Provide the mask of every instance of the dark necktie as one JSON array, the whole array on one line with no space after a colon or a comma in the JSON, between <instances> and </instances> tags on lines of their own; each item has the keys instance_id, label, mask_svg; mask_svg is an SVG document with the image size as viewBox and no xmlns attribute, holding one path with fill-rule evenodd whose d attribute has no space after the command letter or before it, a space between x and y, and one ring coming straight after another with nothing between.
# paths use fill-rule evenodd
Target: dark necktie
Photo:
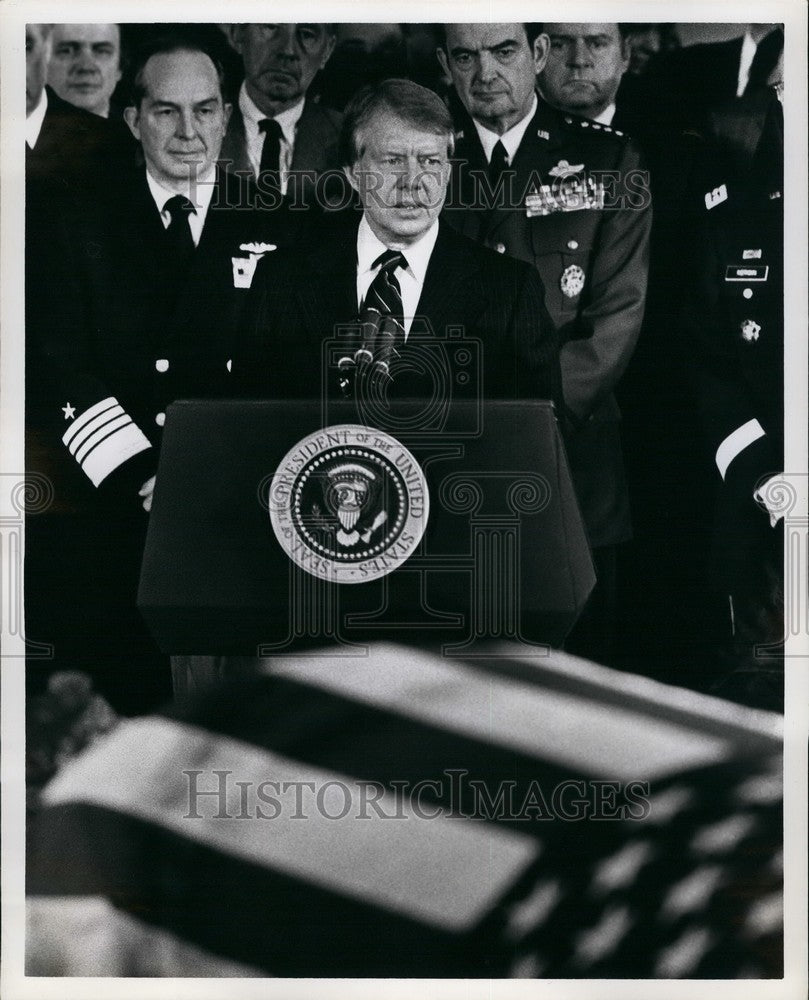
<instances>
[{"instance_id":1,"label":"dark necktie","mask_svg":"<svg viewBox=\"0 0 809 1000\"><path fill-rule=\"evenodd\" d=\"M746 95L767 85L769 77L776 65L783 47L783 34L780 29L775 29L762 39L758 45L750 69L748 81L744 93Z\"/></svg>"},{"instance_id":2,"label":"dark necktie","mask_svg":"<svg viewBox=\"0 0 809 1000\"><path fill-rule=\"evenodd\" d=\"M495 189L500 177L508 167L508 159L506 149L502 142L498 140L493 149L489 165L489 178L492 188Z\"/></svg>"},{"instance_id":3,"label":"dark necktie","mask_svg":"<svg viewBox=\"0 0 809 1000\"><path fill-rule=\"evenodd\" d=\"M170 223L166 230L172 249L179 263L184 263L192 256L195 246L190 229L189 215L197 210L188 198L181 195L175 195L165 203L164 208L170 215Z\"/></svg>"},{"instance_id":4,"label":"dark necktie","mask_svg":"<svg viewBox=\"0 0 809 1000\"><path fill-rule=\"evenodd\" d=\"M264 139L259 168L259 176L262 181L262 187L266 190L271 189L281 193L280 154L281 150L282 130L277 120L270 118L265 118L258 122L259 131L264 134Z\"/></svg>"},{"instance_id":5,"label":"dark necktie","mask_svg":"<svg viewBox=\"0 0 809 1000\"><path fill-rule=\"evenodd\" d=\"M363 310L376 310L380 315L382 320L389 318L395 322L397 329L397 337L403 338L403 310L400 286L395 271L400 267L405 268L409 265L401 251L387 250L374 261L372 268L380 267L368 290L363 305Z\"/></svg>"},{"instance_id":6,"label":"dark necktie","mask_svg":"<svg viewBox=\"0 0 809 1000\"><path fill-rule=\"evenodd\" d=\"M374 261L372 267L380 267L370 286L360 309L361 344L354 354L342 357L338 363L340 388L348 396L352 390L355 371L363 376L380 377L387 381L391 378L390 367L404 342L403 311L400 285L394 272L400 267L405 268L409 265L400 251L387 250Z\"/></svg>"}]
</instances>

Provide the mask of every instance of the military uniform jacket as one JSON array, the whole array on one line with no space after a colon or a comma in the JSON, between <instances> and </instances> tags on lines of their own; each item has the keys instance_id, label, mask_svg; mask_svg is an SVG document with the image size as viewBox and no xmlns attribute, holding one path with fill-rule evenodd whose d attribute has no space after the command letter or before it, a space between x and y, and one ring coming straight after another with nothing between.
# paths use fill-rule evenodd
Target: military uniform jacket
<instances>
[{"instance_id":1,"label":"military uniform jacket","mask_svg":"<svg viewBox=\"0 0 809 1000\"><path fill-rule=\"evenodd\" d=\"M752 507L753 493L762 480L783 471L784 286L783 271L783 117L780 103L774 95L769 112L759 124L758 150L747 170L741 170L733 157L724 160L723 169L714 170L700 192L702 221L693 297L687 302L686 321L696 358L695 371L706 437L725 489Z\"/></svg>"},{"instance_id":2,"label":"military uniform jacket","mask_svg":"<svg viewBox=\"0 0 809 1000\"><path fill-rule=\"evenodd\" d=\"M283 242L281 214L253 212L244 180L219 174L198 247L187 267L178 266L143 172L109 193L109 197L82 204L55 221L49 250L49 282L28 315L30 407L28 420L42 425L53 446L67 456L87 488L111 484L125 476L128 490L154 473L167 405L177 398L229 395L232 340L257 262L273 246Z\"/></svg>"},{"instance_id":3,"label":"military uniform jacket","mask_svg":"<svg viewBox=\"0 0 809 1000\"><path fill-rule=\"evenodd\" d=\"M476 188L488 184L486 160L473 122L467 117L457 133L453 185L446 216L460 231L498 251L531 263L542 278L547 308L558 329L565 411L568 422L567 445L573 476L592 545L612 544L630 537L630 523L618 428L620 414L613 390L629 362L640 331L645 305L651 208L646 179L637 150L626 137L604 126L561 114L541 101L505 176L505 197L491 209L481 207Z\"/></svg>"}]
</instances>

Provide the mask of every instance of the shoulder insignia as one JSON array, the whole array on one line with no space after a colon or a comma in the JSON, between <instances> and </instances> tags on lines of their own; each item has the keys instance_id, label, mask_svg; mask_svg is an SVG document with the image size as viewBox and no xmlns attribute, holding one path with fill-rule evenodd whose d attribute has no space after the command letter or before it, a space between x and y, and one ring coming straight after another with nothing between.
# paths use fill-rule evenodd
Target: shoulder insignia
<instances>
[{"instance_id":1,"label":"shoulder insignia","mask_svg":"<svg viewBox=\"0 0 809 1000\"><path fill-rule=\"evenodd\" d=\"M570 116L565 116L565 123L581 129L591 129L594 131L599 131L617 136L622 138L625 137L625 133L609 125L587 119Z\"/></svg>"}]
</instances>

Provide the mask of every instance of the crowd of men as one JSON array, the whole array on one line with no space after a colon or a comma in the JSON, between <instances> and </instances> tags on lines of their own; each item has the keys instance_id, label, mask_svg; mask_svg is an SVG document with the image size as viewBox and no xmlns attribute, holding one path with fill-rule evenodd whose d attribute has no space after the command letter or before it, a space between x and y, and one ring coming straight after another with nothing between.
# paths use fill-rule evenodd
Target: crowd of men
<instances>
[{"instance_id":1,"label":"crowd of men","mask_svg":"<svg viewBox=\"0 0 809 1000\"><path fill-rule=\"evenodd\" d=\"M167 407L174 399L239 396L305 398L320 393L320 344L338 324L355 322L372 299L391 322L389 395L418 393L406 374L407 336L416 315L439 327L461 324L484 344L487 393L500 397L553 399L598 576L596 590L565 648L599 662L622 666L768 707L779 707L781 676L778 657L756 658L755 647L781 639L780 529L761 487L783 470L783 130L780 25L753 25L733 41L674 49L665 26L604 23L456 24L434 25L237 24L222 26L29 25L27 29L26 373L28 467L48 474L56 491L52 510L28 520L27 638L54 644L55 660L30 658L32 682L58 665L84 668L123 711L142 712L170 693L170 673L136 614L135 594Z\"/></svg>"}]
</instances>

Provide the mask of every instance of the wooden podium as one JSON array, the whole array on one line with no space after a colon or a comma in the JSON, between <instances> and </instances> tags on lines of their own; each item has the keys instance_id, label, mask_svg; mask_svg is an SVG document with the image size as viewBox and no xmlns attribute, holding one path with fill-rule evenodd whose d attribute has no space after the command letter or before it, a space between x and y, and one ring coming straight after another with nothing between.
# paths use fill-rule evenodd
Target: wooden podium
<instances>
[{"instance_id":1,"label":"wooden podium","mask_svg":"<svg viewBox=\"0 0 809 1000\"><path fill-rule=\"evenodd\" d=\"M455 403L450 428L425 427L400 407L398 419L373 422L353 404L299 402L179 401L168 412L139 589L139 608L162 649L168 653L268 655L318 643L355 644L382 639L440 645L445 653L468 656L488 640L512 639L529 646L558 645L573 626L594 585L595 575L552 405L546 402ZM316 457L318 432L330 426L383 432L414 459L425 483L426 527L412 551L386 574L367 579L359 572L350 581L308 571L286 553L270 517L284 468L293 497L316 496L308 515L292 503L292 515L300 514L301 539L293 539L299 561L325 549L316 539L332 538L320 530L326 474L353 491L354 449L345 447L326 473ZM377 501L387 530L407 488L408 464L390 456L390 467L403 473L390 498ZM349 518L337 531L350 540L357 537Z\"/></svg>"}]
</instances>

